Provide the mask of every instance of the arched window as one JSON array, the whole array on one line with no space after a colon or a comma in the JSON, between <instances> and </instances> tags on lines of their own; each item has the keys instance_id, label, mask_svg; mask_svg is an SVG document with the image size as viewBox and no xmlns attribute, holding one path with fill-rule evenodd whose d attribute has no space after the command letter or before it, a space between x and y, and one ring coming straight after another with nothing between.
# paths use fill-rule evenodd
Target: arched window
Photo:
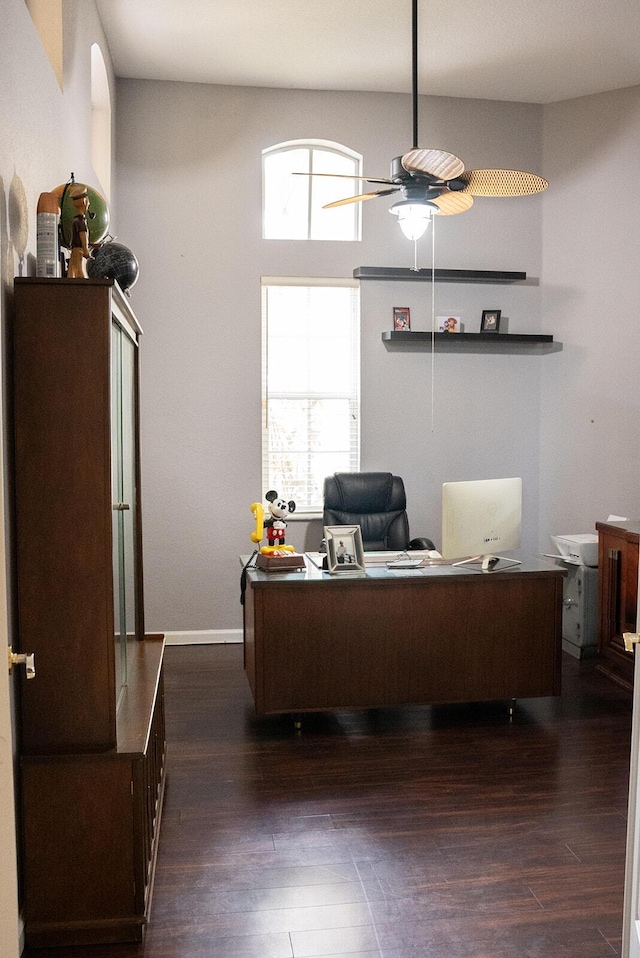
<instances>
[{"instance_id":1,"label":"arched window","mask_svg":"<svg viewBox=\"0 0 640 958\"><path fill-rule=\"evenodd\" d=\"M361 180L349 178L360 175L362 156L339 144L321 140L308 141L296 140L279 144L263 151L263 237L267 239L324 240L359 240L361 236L360 202L328 210L321 208L326 204L361 192ZM333 173L345 178L296 174Z\"/></svg>"},{"instance_id":2,"label":"arched window","mask_svg":"<svg viewBox=\"0 0 640 958\"><path fill-rule=\"evenodd\" d=\"M109 199L111 180L111 101L107 70L102 52L98 44L94 43L91 48L91 119L92 127L91 132L92 162L105 198Z\"/></svg>"},{"instance_id":3,"label":"arched window","mask_svg":"<svg viewBox=\"0 0 640 958\"><path fill-rule=\"evenodd\" d=\"M62 0L25 0L25 4L31 16L59 85L63 90L63 21Z\"/></svg>"}]
</instances>

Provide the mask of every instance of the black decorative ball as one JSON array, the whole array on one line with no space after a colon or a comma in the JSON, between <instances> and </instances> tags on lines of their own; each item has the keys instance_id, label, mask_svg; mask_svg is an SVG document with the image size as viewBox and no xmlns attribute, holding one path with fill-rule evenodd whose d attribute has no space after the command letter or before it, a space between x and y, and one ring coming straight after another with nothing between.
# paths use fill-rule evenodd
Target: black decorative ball
<instances>
[{"instance_id":1,"label":"black decorative ball","mask_svg":"<svg viewBox=\"0 0 640 958\"><path fill-rule=\"evenodd\" d=\"M139 270L137 259L131 250L122 244L111 241L105 243L97 249L87 261L87 273L90 278L109 278L115 280L123 291L130 289L137 281Z\"/></svg>"}]
</instances>

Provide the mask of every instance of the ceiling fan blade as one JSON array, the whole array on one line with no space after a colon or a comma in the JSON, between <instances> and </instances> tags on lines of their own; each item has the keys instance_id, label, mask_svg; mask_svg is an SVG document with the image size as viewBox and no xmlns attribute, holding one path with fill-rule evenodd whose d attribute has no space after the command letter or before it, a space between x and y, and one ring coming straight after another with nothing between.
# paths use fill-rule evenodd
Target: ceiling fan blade
<instances>
[{"instance_id":1,"label":"ceiling fan blade","mask_svg":"<svg viewBox=\"0 0 640 958\"><path fill-rule=\"evenodd\" d=\"M473 197L470 193L456 192L445 192L436 197L431 200L438 208L438 215L452 215L464 212L470 208L473 204Z\"/></svg>"},{"instance_id":2,"label":"ceiling fan blade","mask_svg":"<svg viewBox=\"0 0 640 958\"><path fill-rule=\"evenodd\" d=\"M293 175L314 176L319 176L337 178L344 178L354 180L361 180L372 183L387 184L393 184L392 180L388 178L374 178L356 175L313 172L303 172L293 171Z\"/></svg>"},{"instance_id":3,"label":"ceiling fan blade","mask_svg":"<svg viewBox=\"0 0 640 958\"><path fill-rule=\"evenodd\" d=\"M326 204L321 208L328 209L352 203L354 203L375 198L378 196L382 196L394 193L398 191L398 187L393 189L381 190L359 194Z\"/></svg>"},{"instance_id":4,"label":"ceiling fan blade","mask_svg":"<svg viewBox=\"0 0 640 958\"><path fill-rule=\"evenodd\" d=\"M464 163L456 156L445 151L430 149L413 149L403 155L401 160L403 168L409 173L418 172L425 173L438 178L446 180L456 178L464 172Z\"/></svg>"},{"instance_id":5,"label":"ceiling fan blade","mask_svg":"<svg viewBox=\"0 0 640 958\"><path fill-rule=\"evenodd\" d=\"M468 183L463 192L478 196L489 196L498 197L527 195L541 192L548 187L548 182L538 175L518 170L486 169L480 170L464 171L459 178Z\"/></svg>"}]
</instances>

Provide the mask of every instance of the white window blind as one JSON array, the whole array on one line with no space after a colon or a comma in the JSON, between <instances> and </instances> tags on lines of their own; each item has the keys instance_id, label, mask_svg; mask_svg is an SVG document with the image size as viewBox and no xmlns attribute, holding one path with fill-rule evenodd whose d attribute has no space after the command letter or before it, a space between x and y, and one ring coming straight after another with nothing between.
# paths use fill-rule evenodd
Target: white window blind
<instances>
[{"instance_id":1,"label":"white window blind","mask_svg":"<svg viewBox=\"0 0 640 958\"><path fill-rule=\"evenodd\" d=\"M265 277L263 282L263 450L263 493L274 488L282 497L296 501L296 514L315 515L322 513L324 478L336 471L358 471L360 438L359 341L359 287L354 281L330 279L297 279Z\"/></svg>"},{"instance_id":2,"label":"white window blind","mask_svg":"<svg viewBox=\"0 0 640 958\"><path fill-rule=\"evenodd\" d=\"M272 239L352 241L360 239L361 225L360 202L326 210L322 207L330 202L357 194L361 191L361 180L348 178L361 174L361 156L340 145L324 141L289 141L263 151L263 238ZM296 175L312 173L341 174L337 178L322 176Z\"/></svg>"}]
</instances>

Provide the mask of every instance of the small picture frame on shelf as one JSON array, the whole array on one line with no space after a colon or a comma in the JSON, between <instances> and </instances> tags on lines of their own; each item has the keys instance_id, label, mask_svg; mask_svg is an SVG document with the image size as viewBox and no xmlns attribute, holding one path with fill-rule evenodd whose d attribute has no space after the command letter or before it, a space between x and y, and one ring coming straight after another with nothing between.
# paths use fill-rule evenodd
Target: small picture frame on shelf
<instances>
[{"instance_id":1,"label":"small picture frame on shelf","mask_svg":"<svg viewBox=\"0 0 640 958\"><path fill-rule=\"evenodd\" d=\"M437 331L445 333L457 333L461 331L461 320L460 316L437 316L436 319Z\"/></svg>"},{"instance_id":2,"label":"small picture frame on shelf","mask_svg":"<svg viewBox=\"0 0 640 958\"><path fill-rule=\"evenodd\" d=\"M411 326L410 323L410 309L406 307L393 307L393 327L395 331L410 331Z\"/></svg>"},{"instance_id":3,"label":"small picture frame on shelf","mask_svg":"<svg viewBox=\"0 0 640 958\"><path fill-rule=\"evenodd\" d=\"M360 525L345 525L343 526L325 526L324 531L327 553L327 571L332 574L339 574L365 572L363 545Z\"/></svg>"},{"instance_id":4,"label":"small picture frame on shelf","mask_svg":"<svg viewBox=\"0 0 640 958\"><path fill-rule=\"evenodd\" d=\"M498 333L500 324L501 310L494 310L483 310L482 315L480 331L486 333Z\"/></svg>"}]
</instances>

